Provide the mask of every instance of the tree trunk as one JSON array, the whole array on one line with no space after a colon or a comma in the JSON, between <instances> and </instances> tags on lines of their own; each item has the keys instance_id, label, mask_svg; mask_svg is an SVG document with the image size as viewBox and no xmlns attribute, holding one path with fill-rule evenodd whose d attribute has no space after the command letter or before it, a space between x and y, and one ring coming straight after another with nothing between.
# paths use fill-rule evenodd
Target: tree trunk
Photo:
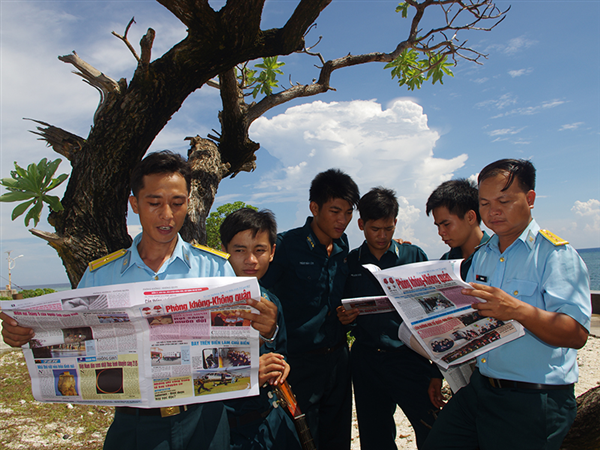
<instances>
[{"instance_id":1,"label":"tree trunk","mask_svg":"<svg viewBox=\"0 0 600 450\"><path fill-rule=\"evenodd\" d=\"M589 390L577 398L577 415L574 422L561 447L562 450L596 450L600 449L600 385Z\"/></svg>"}]
</instances>

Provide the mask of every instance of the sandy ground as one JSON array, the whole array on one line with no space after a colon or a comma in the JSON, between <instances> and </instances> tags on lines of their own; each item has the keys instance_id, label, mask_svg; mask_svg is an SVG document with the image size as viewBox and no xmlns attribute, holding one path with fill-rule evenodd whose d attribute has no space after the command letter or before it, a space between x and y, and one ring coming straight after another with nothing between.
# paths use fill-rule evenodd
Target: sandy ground
<instances>
[{"instance_id":1,"label":"sandy ground","mask_svg":"<svg viewBox=\"0 0 600 450\"><path fill-rule=\"evenodd\" d=\"M592 334L589 338L586 344L578 353L578 361L580 373L579 381L576 385L575 390L576 395L578 396L590 389L600 385L600 330L592 330ZM415 435L410 423L398 407L395 414L397 429L396 444L399 450L417 450ZM360 445L358 426L355 414L353 414L352 435L352 450L360 450ZM600 318L596 317L598 321Z\"/></svg>"}]
</instances>

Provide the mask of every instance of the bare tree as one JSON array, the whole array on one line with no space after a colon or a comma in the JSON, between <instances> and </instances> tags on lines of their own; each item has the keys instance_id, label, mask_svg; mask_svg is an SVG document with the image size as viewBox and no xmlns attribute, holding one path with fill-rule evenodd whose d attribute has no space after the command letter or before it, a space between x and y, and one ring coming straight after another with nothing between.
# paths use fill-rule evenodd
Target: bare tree
<instances>
[{"instance_id":1,"label":"bare tree","mask_svg":"<svg viewBox=\"0 0 600 450\"><path fill-rule=\"evenodd\" d=\"M506 11L501 11L490 1L411 0L400 4L396 10L405 17L412 16L408 37L391 51L346 56L329 60L306 45L305 37L311 26L332 0L301 0L283 28L260 30L260 22L265 0L229 0L220 11L214 11L205 0L157 0L188 27L188 36L159 58L151 61L152 45L156 33L150 28L140 41L140 55L127 38L133 19L121 35L113 32L129 49L138 63L130 83L123 79L115 81L81 59L75 52L59 59L74 66L77 74L100 92L101 100L94 117L93 127L86 139L39 121L38 133L55 151L70 160L72 171L62 203L64 211L52 211L49 218L54 234L32 229L33 234L47 241L61 257L72 285L76 286L88 262L132 243L125 227L130 170L143 157L153 140L190 94L207 83L220 90L222 110L219 114L221 129L217 136L189 138L191 146L187 155L193 167L193 184L188 218L182 233L184 239L202 243L206 241L205 221L222 179L255 168L255 153L260 145L249 139L248 130L252 122L269 110L295 98L312 96L331 90L330 80L334 70L374 62L387 63L401 83L413 89L429 78L438 81L460 58L478 62L484 56L457 39L457 33L464 30L490 30L504 19ZM286 55L299 51L319 62L319 78L308 84L296 84L278 93L270 92L258 102L246 103L250 82L247 61ZM438 27L425 32L418 27L429 8L441 8L446 19Z\"/></svg>"}]
</instances>

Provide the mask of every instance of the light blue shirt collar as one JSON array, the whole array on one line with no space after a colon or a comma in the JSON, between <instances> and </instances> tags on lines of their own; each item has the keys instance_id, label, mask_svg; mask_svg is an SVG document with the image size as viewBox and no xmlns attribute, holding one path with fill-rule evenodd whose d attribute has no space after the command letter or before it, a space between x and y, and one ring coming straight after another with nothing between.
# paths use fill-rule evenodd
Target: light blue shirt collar
<instances>
[{"instance_id":1,"label":"light blue shirt collar","mask_svg":"<svg viewBox=\"0 0 600 450\"><path fill-rule=\"evenodd\" d=\"M131 267L135 265L149 272L154 273L144 262L140 256L137 248L142 238L143 232L137 235L127 253L123 259L121 271L121 276ZM161 267L157 273L158 274L163 272L174 260L179 259L191 269L190 260L190 250L183 245L184 241L178 233L177 238L177 244L171 256Z\"/></svg>"},{"instance_id":2,"label":"light blue shirt collar","mask_svg":"<svg viewBox=\"0 0 600 450\"><path fill-rule=\"evenodd\" d=\"M532 217L532 219L528 225L518 238L507 248L505 249L505 253L514 246L520 241L523 242L530 251L534 248L535 241L539 232L540 228L536 221ZM494 234L485 245L489 247L494 249L500 253L499 248L499 240L498 235Z\"/></svg>"}]
</instances>

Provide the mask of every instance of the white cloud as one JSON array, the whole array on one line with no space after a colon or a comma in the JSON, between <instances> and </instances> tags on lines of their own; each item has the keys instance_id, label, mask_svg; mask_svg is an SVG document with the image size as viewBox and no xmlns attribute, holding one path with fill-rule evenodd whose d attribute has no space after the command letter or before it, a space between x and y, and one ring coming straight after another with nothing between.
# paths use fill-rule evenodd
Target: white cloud
<instances>
[{"instance_id":1,"label":"white cloud","mask_svg":"<svg viewBox=\"0 0 600 450\"><path fill-rule=\"evenodd\" d=\"M574 205L571 209L578 218L573 227L573 234L576 234L575 231L589 235L588 242L599 242L598 239L600 232L600 201L597 199L590 199L585 202L579 201L575 201Z\"/></svg>"},{"instance_id":2,"label":"white cloud","mask_svg":"<svg viewBox=\"0 0 600 450\"><path fill-rule=\"evenodd\" d=\"M512 115L534 115L561 105L567 102L560 100L552 100L543 102L539 105L535 106L524 107L518 108L513 109L504 113L499 114L491 118L497 118L504 117Z\"/></svg>"},{"instance_id":3,"label":"white cloud","mask_svg":"<svg viewBox=\"0 0 600 450\"><path fill-rule=\"evenodd\" d=\"M485 108L489 107L499 109L503 109L509 106L516 104L518 98L510 94L503 94L497 99L492 99L477 103L475 107L481 108Z\"/></svg>"},{"instance_id":4,"label":"white cloud","mask_svg":"<svg viewBox=\"0 0 600 450\"><path fill-rule=\"evenodd\" d=\"M512 128L502 129L493 130L487 133L489 134L489 135L493 137L493 136L497 136L514 135L518 133L524 129L524 127L519 129L514 129L514 127L510 127Z\"/></svg>"},{"instance_id":5,"label":"white cloud","mask_svg":"<svg viewBox=\"0 0 600 450\"><path fill-rule=\"evenodd\" d=\"M537 44L538 41L526 38L525 36L522 36L510 39L506 44L494 44L485 49L485 54L493 51L497 52L498 51L502 52L508 55L513 55L531 47Z\"/></svg>"},{"instance_id":6,"label":"white cloud","mask_svg":"<svg viewBox=\"0 0 600 450\"><path fill-rule=\"evenodd\" d=\"M569 130L573 130L578 129L582 124L583 126L584 122L577 122L569 124L564 124L564 125L560 127L559 131Z\"/></svg>"},{"instance_id":7,"label":"white cloud","mask_svg":"<svg viewBox=\"0 0 600 450\"><path fill-rule=\"evenodd\" d=\"M512 70L508 72L511 77L514 78L524 75L527 75L533 72L533 68L530 68L526 69Z\"/></svg>"},{"instance_id":8,"label":"white cloud","mask_svg":"<svg viewBox=\"0 0 600 450\"><path fill-rule=\"evenodd\" d=\"M310 181L317 173L332 167L339 168L352 176L363 193L376 186L382 185L396 190L401 203L400 230L404 239L415 236L413 225L420 213L418 206L423 205L431 191L440 183L451 178L454 171L463 166L467 158L465 153L451 159L435 158L433 151L440 134L429 128L421 106L409 100L397 99L385 110L375 100L327 103L318 101L289 108L286 112L269 119L261 117L251 127L251 139L256 141L273 156L280 160L283 168L264 177L254 185L260 196L260 200L266 202L289 201L298 203L297 222L301 222L307 211L307 193Z\"/></svg>"}]
</instances>

